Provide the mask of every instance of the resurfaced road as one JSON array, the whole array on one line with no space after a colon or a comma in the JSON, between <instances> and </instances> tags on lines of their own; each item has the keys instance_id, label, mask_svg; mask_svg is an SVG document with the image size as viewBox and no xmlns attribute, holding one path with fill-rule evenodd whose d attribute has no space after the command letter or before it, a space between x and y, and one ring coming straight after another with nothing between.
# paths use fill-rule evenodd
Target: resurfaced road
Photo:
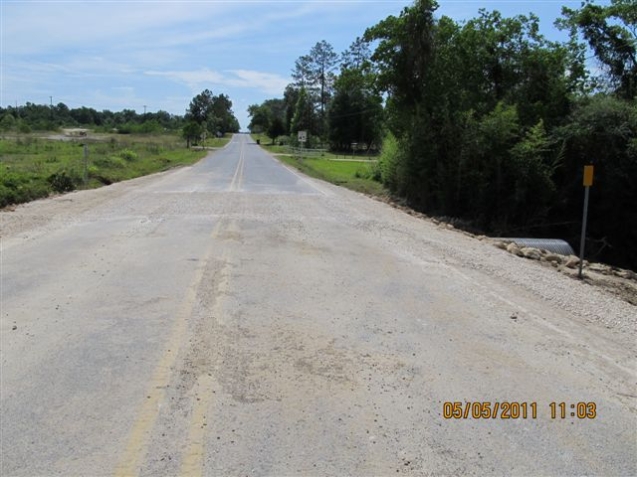
<instances>
[{"instance_id":1,"label":"resurfaced road","mask_svg":"<svg viewBox=\"0 0 637 477\"><path fill-rule=\"evenodd\" d=\"M298 175L268 156L245 135L236 135L226 148L213 153L197 165L96 190L74 193L2 212L2 293L1 472L2 476L255 475L637 475L635 308L595 289L455 231L446 230L358 194ZM500 407L496 418L472 418L474 407L459 419L444 419L444 402L462 402L489 402ZM526 406L527 418L507 419L505 401Z\"/></svg>"}]
</instances>

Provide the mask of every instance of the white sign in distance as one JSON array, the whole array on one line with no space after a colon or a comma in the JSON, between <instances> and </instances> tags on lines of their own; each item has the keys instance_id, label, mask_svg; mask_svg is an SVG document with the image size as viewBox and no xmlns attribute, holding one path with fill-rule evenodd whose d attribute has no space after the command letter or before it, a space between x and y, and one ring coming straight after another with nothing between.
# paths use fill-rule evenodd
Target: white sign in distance
<instances>
[{"instance_id":1,"label":"white sign in distance","mask_svg":"<svg viewBox=\"0 0 637 477\"><path fill-rule=\"evenodd\" d=\"M303 143L305 143L307 140L307 131L298 131L298 142Z\"/></svg>"}]
</instances>

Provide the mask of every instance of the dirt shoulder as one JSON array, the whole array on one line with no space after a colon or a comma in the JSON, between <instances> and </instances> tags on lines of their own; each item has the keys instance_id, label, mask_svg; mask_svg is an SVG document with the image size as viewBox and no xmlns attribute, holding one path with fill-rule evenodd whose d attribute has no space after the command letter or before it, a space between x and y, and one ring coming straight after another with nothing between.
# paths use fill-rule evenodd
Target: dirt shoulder
<instances>
[{"instance_id":1,"label":"dirt shoulder","mask_svg":"<svg viewBox=\"0 0 637 477\"><path fill-rule=\"evenodd\" d=\"M511 241L501 240L473 233L457 228L452 224L443 220L436 219L414 210L397 201L389 195L375 195L365 194L371 198L387 204L410 215L430 222L443 229L452 230L474 239L491 243L496 247L521 259L534 261L546 268L551 268L561 274L583 283L590 285L611 295L619 298L632 305L637 306L637 275L634 271L611 266L606 264L584 260L583 267L583 277L580 281L578 276L579 258L575 256L565 256L552 253L546 250L518 246Z\"/></svg>"}]
</instances>

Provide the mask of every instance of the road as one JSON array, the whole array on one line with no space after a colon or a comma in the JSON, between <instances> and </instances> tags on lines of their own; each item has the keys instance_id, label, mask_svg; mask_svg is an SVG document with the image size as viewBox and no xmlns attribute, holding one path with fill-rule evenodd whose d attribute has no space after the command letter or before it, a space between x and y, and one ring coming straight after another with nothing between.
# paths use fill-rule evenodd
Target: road
<instances>
[{"instance_id":1,"label":"road","mask_svg":"<svg viewBox=\"0 0 637 477\"><path fill-rule=\"evenodd\" d=\"M302 176L281 165L244 135L236 135L229 144L196 165L95 190L68 194L0 213L2 223L1 398L2 476L65 475L125 476L132 475L637 475L637 362L634 307L547 268L506 253L485 242L410 215L362 195ZM476 418L444 419L444 402L481 403L501 406L495 418ZM505 402L520 403L528 417L508 420Z\"/></svg>"}]
</instances>

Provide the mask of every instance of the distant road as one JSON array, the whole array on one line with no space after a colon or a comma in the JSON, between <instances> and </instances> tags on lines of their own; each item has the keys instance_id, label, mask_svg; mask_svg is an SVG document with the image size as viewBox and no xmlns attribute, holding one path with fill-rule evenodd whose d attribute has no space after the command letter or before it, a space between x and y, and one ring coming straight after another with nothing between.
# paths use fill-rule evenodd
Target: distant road
<instances>
[{"instance_id":1,"label":"distant road","mask_svg":"<svg viewBox=\"0 0 637 477\"><path fill-rule=\"evenodd\" d=\"M634 307L593 288L453 230L441 228L353 192L302 176L280 164L244 135L235 135L231 142L196 165L95 190L68 194L1 212L1 476L336 475L637 475L637 381ZM444 419L446 410L461 418Z\"/></svg>"}]
</instances>

